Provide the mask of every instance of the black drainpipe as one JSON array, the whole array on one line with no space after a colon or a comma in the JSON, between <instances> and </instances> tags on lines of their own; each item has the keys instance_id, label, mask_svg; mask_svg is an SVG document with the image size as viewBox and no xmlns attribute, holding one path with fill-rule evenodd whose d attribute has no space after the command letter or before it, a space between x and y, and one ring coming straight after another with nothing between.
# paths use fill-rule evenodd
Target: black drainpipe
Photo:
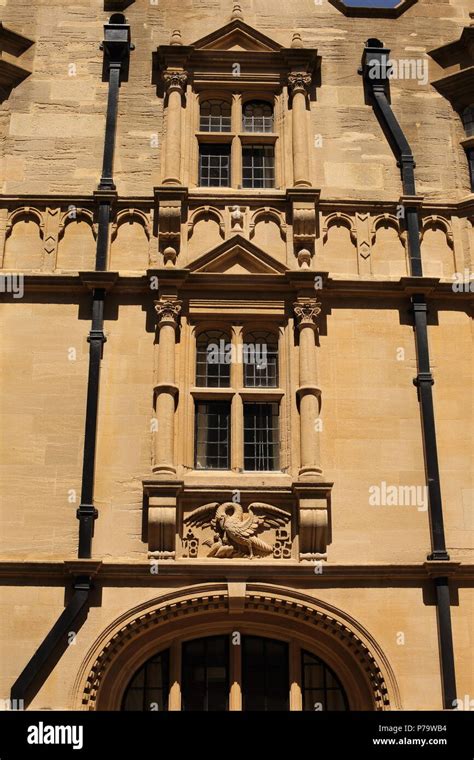
<instances>
[{"instance_id":1,"label":"black drainpipe","mask_svg":"<svg viewBox=\"0 0 474 760\"><path fill-rule=\"evenodd\" d=\"M57 654L67 643L68 634L75 631L75 623L87 609L91 585L90 577L78 577L74 583L74 593L69 602L52 628L11 688L11 699L17 710L27 706L39 689L46 675L44 671L55 653Z\"/></svg>"},{"instance_id":2,"label":"black drainpipe","mask_svg":"<svg viewBox=\"0 0 474 760\"><path fill-rule=\"evenodd\" d=\"M431 552L426 559L432 561L449 561L445 540L432 387L435 382L431 373L427 324L427 304L424 294L414 294L411 299L414 321L418 373L414 380L420 405L426 474L428 486ZM378 39L369 39L364 50L360 72L363 76L366 95L396 156L401 172L404 196L416 197L416 187L414 171L415 163L411 148L391 107L389 100L390 51ZM455 709L456 685L450 603L449 581L447 576L441 574L435 581L444 709ZM405 203L405 212L411 275L415 277L423 277L420 242L420 234L417 204Z\"/></svg>"},{"instance_id":3,"label":"black drainpipe","mask_svg":"<svg viewBox=\"0 0 474 760\"><path fill-rule=\"evenodd\" d=\"M129 55L133 46L130 41L130 26L125 23L125 17L119 13L112 16L109 23L104 26L105 37L101 47L104 51L104 76L109 83L102 175L96 195L99 199L98 228L96 259L96 271L103 271L107 270L107 253L112 202L115 189L113 178L113 167L120 82L128 77ZM97 421L101 362L106 339L103 329L104 322L105 288L94 288L92 296L92 323L88 339L90 350L84 447L81 500L77 513L79 524L79 537L78 558L91 558L94 523L98 516L98 512L93 502L95 459L97 436Z\"/></svg>"},{"instance_id":4,"label":"black drainpipe","mask_svg":"<svg viewBox=\"0 0 474 760\"><path fill-rule=\"evenodd\" d=\"M113 166L120 82L128 78L129 54L134 47L130 41L130 28L122 14L117 13L112 16L109 23L104 26L105 37L101 47L104 51L103 78L109 82L103 165L101 178L96 196L99 200L97 245L96 254L96 271L107 270L107 253L112 201L114 197ZM91 558L94 521L98 514L93 504L94 475L100 371L103 347L106 339L103 330L105 294L105 288L95 288L92 295L92 323L88 339L90 351L81 496L81 502L77 512L79 523L79 539L78 558L83 559ZM68 634L74 631L74 625L87 610L92 586L90 575L75 578L73 595L56 622L11 688L11 698L14 704L27 705L42 685L46 667L66 644Z\"/></svg>"}]
</instances>

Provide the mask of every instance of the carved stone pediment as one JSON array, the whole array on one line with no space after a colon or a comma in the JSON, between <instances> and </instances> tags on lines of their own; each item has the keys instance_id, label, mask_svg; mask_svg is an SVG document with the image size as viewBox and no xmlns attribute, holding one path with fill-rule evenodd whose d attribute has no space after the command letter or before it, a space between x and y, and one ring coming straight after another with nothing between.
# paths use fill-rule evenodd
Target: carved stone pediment
<instances>
[{"instance_id":1,"label":"carved stone pediment","mask_svg":"<svg viewBox=\"0 0 474 760\"><path fill-rule=\"evenodd\" d=\"M215 80L217 69L219 82L235 82L235 74L232 68L236 53L240 54L243 70L239 75L241 81L257 82L276 88L281 86L281 72L288 72L296 66L298 70L311 74L320 68L320 60L315 49L304 47L300 37L298 43L288 48L244 22L240 6L235 5L230 22L188 45L183 44L180 30L174 31L169 45L160 45L156 50L154 68L157 74L172 66L194 72L193 77L194 83L201 83Z\"/></svg>"},{"instance_id":2,"label":"carved stone pediment","mask_svg":"<svg viewBox=\"0 0 474 760\"><path fill-rule=\"evenodd\" d=\"M286 267L271 256L240 235L235 235L212 250L195 260L189 267L192 272L203 273L250 274L281 274L288 271Z\"/></svg>"},{"instance_id":3,"label":"carved stone pediment","mask_svg":"<svg viewBox=\"0 0 474 760\"><path fill-rule=\"evenodd\" d=\"M232 50L265 52L280 51L283 46L273 40L250 26L240 19L234 19L226 25L193 43L193 47L198 50Z\"/></svg>"}]
</instances>

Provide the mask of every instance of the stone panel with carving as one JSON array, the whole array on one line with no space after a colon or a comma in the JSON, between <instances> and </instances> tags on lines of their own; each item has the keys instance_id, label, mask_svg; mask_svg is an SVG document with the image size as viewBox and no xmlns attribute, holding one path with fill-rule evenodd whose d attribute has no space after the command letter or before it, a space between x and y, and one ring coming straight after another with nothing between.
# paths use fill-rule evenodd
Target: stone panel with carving
<instances>
[{"instance_id":1,"label":"stone panel with carving","mask_svg":"<svg viewBox=\"0 0 474 760\"><path fill-rule=\"evenodd\" d=\"M183 553L190 557L195 556L221 559L236 558L291 558L291 517L289 513L277 507L261 502L252 502L245 512L240 503L231 501L222 503L212 502L193 510L184 517L183 540ZM189 538L191 530L195 548L197 553L189 552Z\"/></svg>"}]
</instances>

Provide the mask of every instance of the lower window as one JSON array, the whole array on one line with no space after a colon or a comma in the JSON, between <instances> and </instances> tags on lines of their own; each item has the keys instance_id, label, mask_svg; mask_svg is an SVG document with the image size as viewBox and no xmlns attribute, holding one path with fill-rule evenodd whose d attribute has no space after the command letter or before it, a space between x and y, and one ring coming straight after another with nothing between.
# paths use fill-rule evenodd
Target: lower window
<instances>
[{"instance_id":1,"label":"lower window","mask_svg":"<svg viewBox=\"0 0 474 760\"><path fill-rule=\"evenodd\" d=\"M230 187L230 171L231 149L229 144L200 144L199 171L199 184L203 187Z\"/></svg>"},{"instance_id":2,"label":"lower window","mask_svg":"<svg viewBox=\"0 0 474 760\"><path fill-rule=\"evenodd\" d=\"M275 170L274 149L274 145L251 145L243 147L243 188L273 188L275 185Z\"/></svg>"},{"instance_id":3,"label":"lower window","mask_svg":"<svg viewBox=\"0 0 474 760\"><path fill-rule=\"evenodd\" d=\"M279 469L279 403L244 403L244 469L250 471L273 471Z\"/></svg>"},{"instance_id":4,"label":"lower window","mask_svg":"<svg viewBox=\"0 0 474 760\"><path fill-rule=\"evenodd\" d=\"M173 672L179 672L178 662L172 663L172 657L179 657L179 649L166 650L154 656L142 665L129 682L122 701L122 711L135 711L180 710L187 711L228 711L231 707L230 694L233 687L233 710L254 711L286 711L290 709L291 686L301 693L297 702L293 702L291 709L307 711L344 711L349 709L347 694L333 670L317 656L301 648L296 644L260 636L242 635L237 642L234 634L206 637L182 642L179 687L171 698L169 687L170 666L174 665ZM293 670L290 675L290 659L293 664Z\"/></svg>"},{"instance_id":5,"label":"lower window","mask_svg":"<svg viewBox=\"0 0 474 760\"><path fill-rule=\"evenodd\" d=\"M228 636L218 636L200 639L184 643L182 649L182 711L217 711L228 710L229 678L228 665L229 657Z\"/></svg>"},{"instance_id":6,"label":"lower window","mask_svg":"<svg viewBox=\"0 0 474 760\"><path fill-rule=\"evenodd\" d=\"M253 636L244 636L242 640L242 710L247 711L285 711L289 709L289 664L288 645L284 642Z\"/></svg>"},{"instance_id":7,"label":"lower window","mask_svg":"<svg viewBox=\"0 0 474 760\"><path fill-rule=\"evenodd\" d=\"M195 417L195 469L229 469L230 465L230 401L197 401Z\"/></svg>"},{"instance_id":8,"label":"lower window","mask_svg":"<svg viewBox=\"0 0 474 760\"><path fill-rule=\"evenodd\" d=\"M339 680L330 668L319 658L308 652L302 651L302 673L303 711L343 711L348 710L347 698Z\"/></svg>"},{"instance_id":9,"label":"lower window","mask_svg":"<svg viewBox=\"0 0 474 760\"><path fill-rule=\"evenodd\" d=\"M169 650L165 650L148 660L136 673L131 680L126 690L122 703L122 711L168 711L169 683Z\"/></svg>"}]
</instances>

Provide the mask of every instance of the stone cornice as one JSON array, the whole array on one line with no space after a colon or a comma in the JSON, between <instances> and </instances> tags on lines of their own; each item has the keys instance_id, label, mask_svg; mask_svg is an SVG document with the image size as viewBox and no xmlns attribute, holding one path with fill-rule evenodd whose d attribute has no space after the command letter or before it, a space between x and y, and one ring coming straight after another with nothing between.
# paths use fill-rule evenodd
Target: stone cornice
<instances>
[{"instance_id":1,"label":"stone cornice","mask_svg":"<svg viewBox=\"0 0 474 760\"><path fill-rule=\"evenodd\" d=\"M264 206L274 203L280 204L295 200L307 200L306 196L317 204L321 211L334 209L348 211L373 211L379 213L384 210L392 210L400 204L400 197L382 200L365 198L360 199L320 197L321 191L316 188L273 190L255 195L255 191L233 190L218 195L194 189L190 190L166 186L154 188L155 194L140 196L113 196L114 204L119 208L152 208L157 201L179 196L182 200L186 199L190 204L231 205L238 202L252 206ZM95 206L102 196L95 190L89 194L78 193L46 195L32 194L0 194L0 207L37 206L49 207L75 205L88 205ZM420 204L421 210L431 213L453 213L474 210L474 194L461 197L456 201L444 199L424 199Z\"/></svg>"},{"instance_id":2,"label":"stone cornice","mask_svg":"<svg viewBox=\"0 0 474 760\"><path fill-rule=\"evenodd\" d=\"M464 57L473 59L472 48L474 41L474 26L468 26L463 29L459 39L451 42L427 52L438 64L444 68L457 64Z\"/></svg>"},{"instance_id":3,"label":"stone cornice","mask_svg":"<svg viewBox=\"0 0 474 760\"><path fill-rule=\"evenodd\" d=\"M245 299L249 304L253 300L246 294L255 292L256 303L262 305L262 287L267 292L287 294L290 299L294 293L302 288L313 288L315 276L320 276L324 285L317 293L324 296L326 305L328 299L368 297L373 298L387 297L398 298L415 293L423 293L433 300L447 300L457 304L473 302L474 296L472 292L453 292L451 280L442 282L438 278L426 277L418 278L405 276L396 280L332 278L327 272L309 271L289 271L283 274L253 274L233 275L192 273L187 270L168 270L152 269L145 275L121 275L116 272L97 273L97 282L89 273L67 274L24 274L25 292L77 293L93 287L113 287L115 292L150 293L150 274L160 276L170 271L177 282L181 281L180 292L200 291L207 303L209 297L203 294L205 288L213 289L214 293L229 291L246 293ZM9 293L0 293L0 302L15 301ZM12 270L1 270L4 275L19 273ZM217 294L216 303L222 300Z\"/></svg>"},{"instance_id":4,"label":"stone cornice","mask_svg":"<svg viewBox=\"0 0 474 760\"><path fill-rule=\"evenodd\" d=\"M449 101L456 110L460 111L472 104L474 97L474 64L457 72L450 74L431 83L434 88Z\"/></svg>"},{"instance_id":5,"label":"stone cornice","mask_svg":"<svg viewBox=\"0 0 474 760\"><path fill-rule=\"evenodd\" d=\"M33 44L33 40L25 37L4 26L0 21L0 100L9 96L11 89L15 87L31 74L31 71L18 64L11 61L11 57L19 57Z\"/></svg>"},{"instance_id":6,"label":"stone cornice","mask_svg":"<svg viewBox=\"0 0 474 760\"><path fill-rule=\"evenodd\" d=\"M0 577L20 582L24 585L29 580L33 586L38 578L49 579L53 583L67 580L74 576L89 576L95 578L98 584L102 581L110 583L126 578L138 586L160 586L160 578L174 579L188 583L221 580L224 576L229 579L235 578L277 582L296 581L309 584L313 588L324 587L326 583L343 585L354 580L365 581L367 586L377 585L381 582L391 583L395 581L421 583L433 577L447 576L458 582L474 580L474 563L463 563L458 561L397 564L392 563L342 564L324 563L322 573L314 573L313 563L290 560L281 560L277 563L254 560L179 560L175 561L163 560L159 562L159 573L150 574L150 561L126 561L72 560L0 560Z\"/></svg>"},{"instance_id":7,"label":"stone cornice","mask_svg":"<svg viewBox=\"0 0 474 760\"><path fill-rule=\"evenodd\" d=\"M0 51L4 51L16 57L21 56L30 46L34 44L34 41L8 28L0 20Z\"/></svg>"}]
</instances>

